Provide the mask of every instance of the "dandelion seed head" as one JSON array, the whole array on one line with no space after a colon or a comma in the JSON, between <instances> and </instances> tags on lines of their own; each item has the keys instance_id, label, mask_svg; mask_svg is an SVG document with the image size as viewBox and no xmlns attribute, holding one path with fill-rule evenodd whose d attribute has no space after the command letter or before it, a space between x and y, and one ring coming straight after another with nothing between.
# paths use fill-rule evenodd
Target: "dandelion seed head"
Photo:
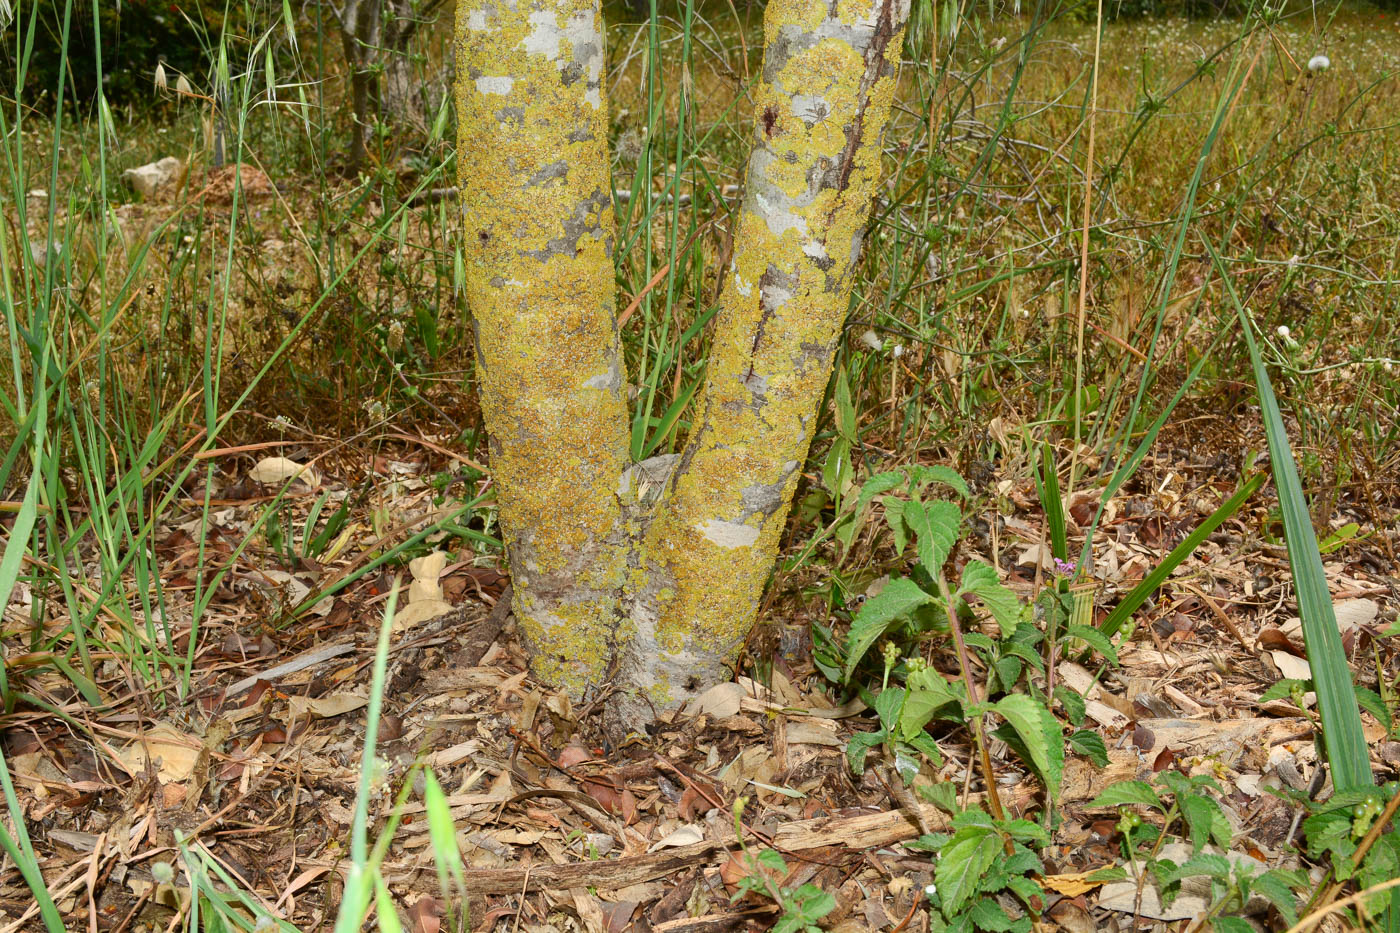
<instances>
[{"instance_id":1,"label":"dandelion seed head","mask_svg":"<svg viewBox=\"0 0 1400 933\"><path fill-rule=\"evenodd\" d=\"M1325 71L1330 67L1330 61L1329 57L1323 54L1316 54L1307 62L1307 70L1311 73L1317 73Z\"/></svg>"}]
</instances>

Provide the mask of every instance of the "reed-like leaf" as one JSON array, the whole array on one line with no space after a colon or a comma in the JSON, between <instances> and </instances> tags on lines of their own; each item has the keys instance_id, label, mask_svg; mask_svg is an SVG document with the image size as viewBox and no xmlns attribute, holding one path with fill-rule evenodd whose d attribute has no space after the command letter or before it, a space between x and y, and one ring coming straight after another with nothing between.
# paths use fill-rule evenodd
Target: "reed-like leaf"
<instances>
[{"instance_id":1,"label":"reed-like leaf","mask_svg":"<svg viewBox=\"0 0 1400 933\"><path fill-rule=\"evenodd\" d=\"M1270 453L1271 465L1280 505L1290 566L1293 574L1306 651L1316 689L1328 764L1337 791L1356 790L1374 785L1356 697L1307 503L1282 417L1254 332L1250 317L1240 301L1221 258L1209 241L1203 241L1221 275L1223 287L1238 316L1250 355Z\"/></svg>"},{"instance_id":2,"label":"reed-like leaf","mask_svg":"<svg viewBox=\"0 0 1400 933\"><path fill-rule=\"evenodd\" d=\"M1127 620L1187 557L1191 554L1263 484L1267 474L1259 473L1247 481L1227 500L1214 511L1175 548L1135 587L1119 603L1100 627L1100 631L1109 638L1117 634Z\"/></svg>"}]
</instances>

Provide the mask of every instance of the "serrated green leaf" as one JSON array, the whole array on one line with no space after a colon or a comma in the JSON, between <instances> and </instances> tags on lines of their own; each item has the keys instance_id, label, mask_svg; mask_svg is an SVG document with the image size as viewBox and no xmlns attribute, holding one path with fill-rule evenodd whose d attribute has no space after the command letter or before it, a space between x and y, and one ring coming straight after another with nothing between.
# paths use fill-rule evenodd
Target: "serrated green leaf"
<instances>
[{"instance_id":1,"label":"serrated green leaf","mask_svg":"<svg viewBox=\"0 0 1400 933\"><path fill-rule=\"evenodd\" d=\"M1069 736L1069 744L1074 751L1090 759L1092 763L1101 768L1109 766L1109 759L1106 749L1106 744L1102 736L1096 732L1089 730L1078 730Z\"/></svg>"},{"instance_id":2,"label":"serrated green leaf","mask_svg":"<svg viewBox=\"0 0 1400 933\"><path fill-rule=\"evenodd\" d=\"M993 655L996 649L996 643L990 638L978 632L973 632L969 631L964 633L964 641L969 646Z\"/></svg>"},{"instance_id":3,"label":"serrated green leaf","mask_svg":"<svg viewBox=\"0 0 1400 933\"><path fill-rule=\"evenodd\" d=\"M980 561L972 560L964 567L959 593L977 595L997 623L1003 638L1008 638L1015 633L1020 616L1020 604L1016 596L1000 582L996 569Z\"/></svg>"},{"instance_id":4,"label":"serrated green leaf","mask_svg":"<svg viewBox=\"0 0 1400 933\"><path fill-rule=\"evenodd\" d=\"M854 775L863 775L865 770L865 760L871 748L878 746L888 738L888 734L884 729L876 732L864 732L851 734L846 747L846 755L849 767Z\"/></svg>"},{"instance_id":5,"label":"serrated green leaf","mask_svg":"<svg viewBox=\"0 0 1400 933\"><path fill-rule=\"evenodd\" d=\"M759 864L770 871L780 873L787 873L787 866L780 853L771 849L764 849L759 852L756 857Z\"/></svg>"},{"instance_id":6,"label":"serrated green leaf","mask_svg":"<svg viewBox=\"0 0 1400 933\"><path fill-rule=\"evenodd\" d=\"M1038 848L1042 848L1050 844L1050 840L1046 830L1036 823L1026 819L1016 818L1001 821L1000 827L1004 832L1018 842L1033 844ZM1008 871L1025 873L1026 868L1011 866L1020 864L1015 862L1016 856L1008 858ZM1027 850L1020 854L1029 855L1034 859L1034 854Z\"/></svg>"},{"instance_id":7,"label":"serrated green leaf","mask_svg":"<svg viewBox=\"0 0 1400 933\"><path fill-rule=\"evenodd\" d=\"M952 822L953 827L957 830L968 828L977 828L991 831L996 829L996 823L988 813L980 809L974 808L961 811L954 816Z\"/></svg>"},{"instance_id":8,"label":"serrated green leaf","mask_svg":"<svg viewBox=\"0 0 1400 933\"><path fill-rule=\"evenodd\" d=\"M848 636L844 677L848 680L858 663L873 644L888 631L891 625L905 617L916 608L932 601L932 597L907 578L895 578L886 583L880 593L865 602L857 614Z\"/></svg>"},{"instance_id":9,"label":"serrated green leaf","mask_svg":"<svg viewBox=\"0 0 1400 933\"><path fill-rule=\"evenodd\" d=\"M906 677L906 682L909 692L900 717L899 735L905 741L911 741L914 736L921 734L938 709L953 703L961 709L961 694L936 670L926 669Z\"/></svg>"},{"instance_id":10,"label":"serrated green leaf","mask_svg":"<svg viewBox=\"0 0 1400 933\"><path fill-rule=\"evenodd\" d=\"M1012 694L999 699L992 708L1007 721L1021 738L1031 759L1029 763L1036 769L1046 786L1049 799L1056 800L1063 772L1064 744L1060 724L1046 708L1025 694Z\"/></svg>"},{"instance_id":11,"label":"serrated green leaf","mask_svg":"<svg viewBox=\"0 0 1400 933\"><path fill-rule=\"evenodd\" d=\"M938 579L950 552L958 537L962 516L958 507L952 503L939 500L928 503L913 501L906 503L903 512L904 522L915 535L917 552L921 563L931 576Z\"/></svg>"},{"instance_id":12,"label":"serrated green leaf","mask_svg":"<svg viewBox=\"0 0 1400 933\"><path fill-rule=\"evenodd\" d=\"M1003 656L995 659L994 666L996 673L996 680L1000 686L994 689L989 686L989 691L996 692L1010 692L1019 679L1024 666L1021 660L1013 656Z\"/></svg>"},{"instance_id":13,"label":"serrated green leaf","mask_svg":"<svg viewBox=\"0 0 1400 933\"><path fill-rule=\"evenodd\" d=\"M1217 916L1211 922L1215 933L1256 933L1255 928L1247 921L1238 917L1226 916Z\"/></svg>"},{"instance_id":14,"label":"serrated green leaf","mask_svg":"<svg viewBox=\"0 0 1400 933\"><path fill-rule=\"evenodd\" d=\"M906 740L908 745L925 755L935 768L940 767L944 764L944 757L934 738L926 732L919 732Z\"/></svg>"},{"instance_id":15,"label":"serrated green leaf","mask_svg":"<svg viewBox=\"0 0 1400 933\"><path fill-rule=\"evenodd\" d=\"M1003 655L1018 657L1043 675L1045 671L1043 661L1032 645L1024 643L1018 640L1010 640L1001 642L1000 651ZM1018 637L1025 627L1023 626L1017 630Z\"/></svg>"},{"instance_id":16,"label":"serrated green leaf","mask_svg":"<svg viewBox=\"0 0 1400 933\"><path fill-rule=\"evenodd\" d=\"M1103 883L1114 881L1125 880L1128 876L1126 870L1118 866L1106 866L1090 872L1086 877L1085 880L1090 882Z\"/></svg>"},{"instance_id":17,"label":"serrated green leaf","mask_svg":"<svg viewBox=\"0 0 1400 933\"><path fill-rule=\"evenodd\" d=\"M1297 899L1291 887L1288 875L1277 870L1269 870L1250 880L1250 885L1252 890L1265 898L1278 909L1279 913L1290 927L1298 923Z\"/></svg>"},{"instance_id":18,"label":"serrated green leaf","mask_svg":"<svg viewBox=\"0 0 1400 933\"><path fill-rule=\"evenodd\" d=\"M1220 855L1208 853L1201 853L1193 856L1184 863L1172 871L1165 880L1169 882L1191 877L1206 876L1220 880L1227 880L1230 873L1230 866L1228 860Z\"/></svg>"},{"instance_id":19,"label":"serrated green leaf","mask_svg":"<svg viewBox=\"0 0 1400 933\"><path fill-rule=\"evenodd\" d=\"M1023 874L1014 874L1008 880L1008 888L1024 903L1029 905L1038 897L1043 904L1045 898L1045 892L1035 881Z\"/></svg>"},{"instance_id":20,"label":"serrated green leaf","mask_svg":"<svg viewBox=\"0 0 1400 933\"><path fill-rule=\"evenodd\" d=\"M1054 696L1060 703L1071 724L1077 727L1082 725L1085 719L1086 711L1086 702L1083 696L1076 690L1066 685L1059 684L1055 687Z\"/></svg>"},{"instance_id":21,"label":"serrated green leaf","mask_svg":"<svg viewBox=\"0 0 1400 933\"><path fill-rule=\"evenodd\" d=\"M919 487L931 482L939 482L952 488L964 499L970 499L970 491L964 479L953 469L945 465L931 465L908 467L911 478Z\"/></svg>"},{"instance_id":22,"label":"serrated green leaf","mask_svg":"<svg viewBox=\"0 0 1400 933\"><path fill-rule=\"evenodd\" d=\"M1177 803L1187 823L1190 833L1193 851L1199 853L1202 848L1212 840L1222 847L1228 849L1232 839L1232 832L1229 823L1218 803L1212 798L1203 794L1186 794L1177 796Z\"/></svg>"},{"instance_id":23,"label":"serrated green leaf","mask_svg":"<svg viewBox=\"0 0 1400 933\"><path fill-rule=\"evenodd\" d=\"M1261 704L1275 700L1289 698L1295 689L1305 692L1313 690L1311 679L1282 678L1270 686L1260 696L1257 702Z\"/></svg>"},{"instance_id":24,"label":"serrated green leaf","mask_svg":"<svg viewBox=\"0 0 1400 933\"><path fill-rule=\"evenodd\" d=\"M1110 785L1087 806L1092 808L1115 807L1125 805L1141 804L1166 812L1167 808L1159 795L1150 785L1142 781L1126 780Z\"/></svg>"},{"instance_id":25,"label":"serrated green leaf","mask_svg":"<svg viewBox=\"0 0 1400 933\"><path fill-rule=\"evenodd\" d=\"M1008 933L1012 926L1012 919L1002 907L990 898L982 897L975 901L968 912L969 917L979 929L993 933Z\"/></svg>"},{"instance_id":26,"label":"serrated green leaf","mask_svg":"<svg viewBox=\"0 0 1400 933\"><path fill-rule=\"evenodd\" d=\"M1116 667L1119 663L1117 652L1110 639L1097 629L1087 625L1071 625L1065 631L1064 638L1073 638L1083 641Z\"/></svg>"},{"instance_id":27,"label":"serrated green leaf","mask_svg":"<svg viewBox=\"0 0 1400 933\"><path fill-rule=\"evenodd\" d=\"M854 511L858 519L876 496L895 488L905 481L904 473L891 471L873 475L866 479L860 489Z\"/></svg>"},{"instance_id":28,"label":"serrated green leaf","mask_svg":"<svg viewBox=\"0 0 1400 933\"><path fill-rule=\"evenodd\" d=\"M957 915L962 905L974 895L983 876L1001 851L1001 838L994 830L983 827L969 827L958 831L939 856L935 872L935 883L941 899L945 916L952 917Z\"/></svg>"},{"instance_id":29,"label":"serrated green leaf","mask_svg":"<svg viewBox=\"0 0 1400 933\"><path fill-rule=\"evenodd\" d=\"M1357 702L1360 707L1373 715L1384 727L1388 733L1392 727L1392 715L1381 696L1368 688L1356 686L1355 690Z\"/></svg>"},{"instance_id":30,"label":"serrated green leaf","mask_svg":"<svg viewBox=\"0 0 1400 933\"><path fill-rule=\"evenodd\" d=\"M948 813L952 814L958 812L957 799L957 785L952 781L941 781L928 785L920 785L917 789L920 794L931 803Z\"/></svg>"},{"instance_id":31,"label":"serrated green leaf","mask_svg":"<svg viewBox=\"0 0 1400 933\"><path fill-rule=\"evenodd\" d=\"M884 519L891 530L896 556L902 556L908 542L908 528L904 518L904 511L907 501L890 496L886 496L881 500L884 508Z\"/></svg>"}]
</instances>

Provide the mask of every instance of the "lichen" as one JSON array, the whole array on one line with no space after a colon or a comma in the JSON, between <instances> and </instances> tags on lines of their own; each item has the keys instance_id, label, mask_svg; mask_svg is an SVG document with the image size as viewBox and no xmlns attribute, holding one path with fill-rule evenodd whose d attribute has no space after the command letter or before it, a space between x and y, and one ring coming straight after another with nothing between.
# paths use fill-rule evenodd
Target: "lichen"
<instances>
[{"instance_id":1,"label":"lichen","mask_svg":"<svg viewBox=\"0 0 1400 933\"><path fill-rule=\"evenodd\" d=\"M478 375L507 550L513 567L529 569L529 585L518 587L515 608L541 677L577 692L601 679L616 634L623 548L619 546L620 505L614 487L627 459L627 423L616 325L606 106L601 96L602 26L599 10L593 2L528 0L511 5L466 2L459 6L457 31L459 139L465 293L479 344Z\"/></svg>"},{"instance_id":2,"label":"lichen","mask_svg":"<svg viewBox=\"0 0 1400 933\"><path fill-rule=\"evenodd\" d=\"M755 618L793 496L850 294L850 278L880 170L879 136L888 119L907 0L770 0L766 10L763 79L755 90L754 144L727 288L717 321L706 384L685 450L655 481L644 471L627 472L628 427L614 311L613 246L601 17L594 0L517 0L514 6L465 0L458 12L458 107L465 291L479 344L478 373L506 544L517 584L515 608L538 675L577 694L600 683L616 661L619 681L639 691L621 700L629 710L663 710L723 676Z\"/></svg>"},{"instance_id":3,"label":"lichen","mask_svg":"<svg viewBox=\"0 0 1400 933\"><path fill-rule=\"evenodd\" d=\"M908 4L885 0L873 4L828 4L811 0L770 0L766 13L764 80L755 91L755 151L751 158L730 273L734 287L724 291L696 430L687 444L672 495L651 527L643 554L655 577L669 581L667 594L655 593L656 618L637 643L639 651L654 644L663 654L641 678L652 702L664 708L722 675L752 626L797 484L796 465L805 459L836 341L849 304L851 272L880 171L880 138L895 90L890 48L897 48Z\"/></svg>"}]
</instances>

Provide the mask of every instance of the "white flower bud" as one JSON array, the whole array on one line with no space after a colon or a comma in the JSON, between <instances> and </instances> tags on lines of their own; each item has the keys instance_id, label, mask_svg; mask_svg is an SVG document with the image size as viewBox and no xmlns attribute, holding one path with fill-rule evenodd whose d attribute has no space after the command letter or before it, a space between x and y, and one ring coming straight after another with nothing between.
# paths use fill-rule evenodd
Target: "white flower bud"
<instances>
[{"instance_id":1,"label":"white flower bud","mask_svg":"<svg viewBox=\"0 0 1400 933\"><path fill-rule=\"evenodd\" d=\"M168 82L166 73L162 63L158 63L155 70L154 77L154 86L159 91L164 91L168 89Z\"/></svg>"},{"instance_id":2,"label":"white flower bud","mask_svg":"<svg viewBox=\"0 0 1400 933\"><path fill-rule=\"evenodd\" d=\"M1285 340L1289 340L1291 336L1291 332L1289 327L1285 325L1279 325L1276 330L1276 333L1279 338Z\"/></svg>"}]
</instances>

